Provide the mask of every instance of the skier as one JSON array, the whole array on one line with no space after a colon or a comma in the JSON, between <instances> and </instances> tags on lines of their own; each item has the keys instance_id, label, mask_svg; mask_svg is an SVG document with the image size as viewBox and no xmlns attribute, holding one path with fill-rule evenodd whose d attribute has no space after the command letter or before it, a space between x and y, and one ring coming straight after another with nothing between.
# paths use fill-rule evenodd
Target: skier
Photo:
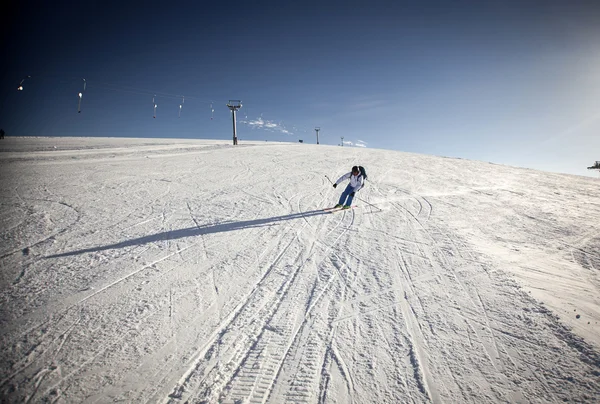
<instances>
[{"instance_id":1,"label":"skier","mask_svg":"<svg viewBox=\"0 0 600 404\"><path fill-rule=\"evenodd\" d=\"M360 171L358 166L353 166L352 171L340 177L333 185L334 188L336 188L338 184L350 178L350 182L342 193L340 197L339 202L334 208L350 209L355 193L359 191L363 186L364 179L362 174Z\"/></svg>"}]
</instances>

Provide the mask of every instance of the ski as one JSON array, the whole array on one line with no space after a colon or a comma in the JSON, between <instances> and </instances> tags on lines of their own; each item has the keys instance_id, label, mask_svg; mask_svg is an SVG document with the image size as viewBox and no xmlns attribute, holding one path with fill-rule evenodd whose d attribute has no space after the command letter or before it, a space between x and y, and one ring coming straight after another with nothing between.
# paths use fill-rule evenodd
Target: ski
<instances>
[{"instance_id":1,"label":"ski","mask_svg":"<svg viewBox=\"0 0 600 404\"><path fill-rule=\"evenodd\" d=\"M353 205L348 208L344 209L340 207L341 208L336 208L328 210L328 212L332 213L336 213L342 211L350 210L356 208L357 206L358 205Z\"/></svg>"}]
</instances>

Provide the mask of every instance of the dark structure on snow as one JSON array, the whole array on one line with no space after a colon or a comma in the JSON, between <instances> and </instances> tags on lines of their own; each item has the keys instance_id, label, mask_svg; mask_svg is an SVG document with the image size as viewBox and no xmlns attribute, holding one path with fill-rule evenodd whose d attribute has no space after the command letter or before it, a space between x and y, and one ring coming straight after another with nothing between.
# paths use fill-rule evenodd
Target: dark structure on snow
<instances>
[{"instance_id":1,"label":"dark structure on snow","mask_svg":"<svg viewBox=\"0 0 600 404\"><path fill-rule=\"evenodd\" d=\"M600 170L600 161L596 161L595 164L587 168L589 169L593 169Z\"/></svg>"}]
</instances>

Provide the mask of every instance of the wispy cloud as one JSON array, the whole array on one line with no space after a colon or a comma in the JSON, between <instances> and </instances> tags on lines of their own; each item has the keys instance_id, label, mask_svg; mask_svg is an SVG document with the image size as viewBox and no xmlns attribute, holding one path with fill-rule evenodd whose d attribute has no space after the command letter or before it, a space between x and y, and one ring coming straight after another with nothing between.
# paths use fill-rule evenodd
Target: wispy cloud
<instances>
[{"instance_id":1,"label":"wispy cloud","mask_svg":"<svg viewBox=\"0 0 600 404\"><path fill-rule=\"evenodd\" d=\"M358 141L354 142L351 140L344 140L344 146L363 147L367 147L367 144L361 140L356 140Z\"/></svg>"},{"instance_id":2,"label":"wispy cloud","mask_svg":"<svg viewBox=\"0 0 600 404\"><path fill-rule=\"evenodd\" d=\"M343 144L349 146L357 147L361 147L366 148L367 146L366 142L359 140L355 141L357 142L349 141L343 141Z\"/></svg>"},{"instance_id":3,"label":"wispy cloud","mask_svg":"<svg viewBox=\"0 0 600 404\"><path fill-rule=\"evenodd\" d=\"M253 129L263 129L268 131L272 131L279 132L285 134L294 134L290 131L281 123L277 123L273 121L263 119L262 116L252 120L242 120L239 122L249 126Z\"/></svg>"}]
</instances>

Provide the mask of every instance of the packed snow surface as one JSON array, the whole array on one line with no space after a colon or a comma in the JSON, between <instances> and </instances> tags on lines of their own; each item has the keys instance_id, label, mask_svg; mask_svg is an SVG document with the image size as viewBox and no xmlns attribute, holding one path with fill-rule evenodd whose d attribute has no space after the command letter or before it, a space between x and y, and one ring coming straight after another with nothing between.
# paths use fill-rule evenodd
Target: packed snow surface
<instances>
[{"instance_id":1,"label":"packed snow surface","mask_svg":"<svg viewBox=\"0 0 600 404\"><path fill-rule=\"evenodd\" d=\"M162 139L8 138L0 141L1 197L0 223L1 335L0 396L3 402L167 402L280 403L531 402L600 402L600 181L593 178L548 173L486 163L381 150L301 144L258 142L230 146L228 142ZM329 183L359 164L365 166L370 177L351 210L334 212L322 211L335 204L342 190Z\"/></svg>"}]
</instances>

